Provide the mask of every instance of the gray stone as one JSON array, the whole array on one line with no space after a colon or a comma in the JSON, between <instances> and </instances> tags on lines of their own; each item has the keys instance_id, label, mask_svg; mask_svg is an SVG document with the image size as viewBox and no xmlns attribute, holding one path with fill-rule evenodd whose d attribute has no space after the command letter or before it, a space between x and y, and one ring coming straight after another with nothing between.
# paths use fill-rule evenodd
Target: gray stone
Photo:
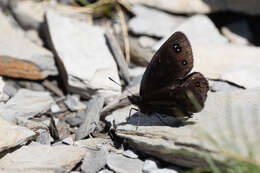
<instances>
[{"instance_id":1,"label":"gray stone","mask_svg":"<svg viewBox=\"0 0 260 173\"><path fill-rule=\"evenodd\" d=\"M218 30L214 24L210 19L210 18L205 15L195 15L186 20L186 21L176 28L172 30L168 34L168 35L158 42L153 48L154 50L158 50L161 46L174 32L178 31L182 31L188 38L191 43L191 45L200 44L213 44L213 43L217 44L221 44L228 43L228 42L227 38L226 38L220 34Z\"/></svg>"},{"instance_id":2,"label":"gray stone","mask_svg":"<svg viewBox=\"0 0 260 173\"><path fill-rule=\"evenodd\" d=\"M89 134L94 132L98 124L100 118L100 114L102 110L104 102L104 98L102 97L96 96L98 97L92 97L94 98L90 100L88 104L88 108L85 115L84 120L84 121L80 126L76 133L76 140L79 140L84 138L88 136Z\"/></svg>"},{"instance_id":3,"label":"gray stone","mask_svg":"<svg viewBox=\"0 0 260 173\"><path fill-rule=\"evenodd\" d=\"M217 79L226 80L247 88L252 88L260 86L260 76L258 75L260 68L259 69L260 59L258 58L260 55L260 48L256 47L249 46L245 46L230 44L213 44L201 45L197 44L192 46L193 50L194 58L194 66L193 71L199 71L207 77L211 79Z\"/></svg>"},{"instance_id":4,"label":"gray stone","mask_svg":"<svg viewBox=\"0 0 260 173\"><path fill-rule=\"evenodd\" d=\"M70 16L57 8L53 9L49 8L46 13L47 24L53 48L61 59L68 73L69 81L68 80L69 89L76 88L85 92L88 90L96 91L98 94L104 96L107 100L120 92L121 88L106 78L109 76L119 83L119 78L116 64L108 47L105 40L104 33L101 27L90 25L84 19L80 19L79 16L71 14ZM78 32L83 31L85 32Z\"/></svg>"},{"instance_id":5,"label":"gray stone","mask_svg":"<svg viewBox=\"0 0 260 173\"><path fill-rule=\"evenodd\" d=\"M130 30L137 34L143 34L152 36L163 37L167 36L167 34L171 32L177 28L184 20L185 19L184 17L180 17L174 16L158 10L145 7L145 6L135 5L137 6L133 6L132 10L137 15L129 21L129 26Z\"/></svg>"},{"instance_id":6,"label":"gray stone","mask_svg":"<svg viewBox=\"0 0 260 173\"><path fill-rule=\"evenodd\" d=\"M33 146L25 146L13 152L8 154L1 158L0 163L0 170L8 172L18 172L22 173L35 172L47 173L54 172L58 168L64 168L68 172L77 165L84 156L87 151L83 148L70 146L54 146L38 145ZM26 161L26 164L23 163Z\"/></svg>"},{"instance_id":7,"label":"gray stone","mask_svg":"<svg viewBox=\"0 0 260 173\"><path fill-rule=\"evenodd\" d=\"M112 171L105 169L102 170L97 173L114 173Z\"/></svg>"},{"instance_id":8,"label":"gray stone","mask_svg":"<svg viewBox=\"0 0 260 173\"><path fill-rule=\"evenodd\" d=\"M86 111L79 111L76 116L72 117L68 117L66 120L66 121L69 125L73 127L78 126L84 121L84 116L85 118Z\"/></svg>"},{"instance_id":9,"label":"gray stone","mask_svg":"<svg viewBox=\"0 0 260 173\"><path fill-rule=\"evenodd\" d=\"M72 111L77 111L86 109L86 105L81 102L80 101L79 97L68 95L67 94L67 98L64 103L65 103L68 108Z\"/></svg>"},{"instance_id":10,"label":"gray stone","mask_svg":"<svg viewBox=\"0 0 260 173\"><path fill-rule=\"evenodd\" d=\"M157 125L151 122L150 125L147 121L152 116L141 115L139 116L140 122L138 127L136 130L136 123L125 122L125 118L129 115L119 110L113 112L111 116L106 118L111 120L115 119L114 123L117 125L116 134L126 139L131 146L138 150L171 163L187 167L204 167L208 165L208 163L203 155L204 152L208 150L217 153L227 152L231 154L237 155L239 151L239 156L247 158L248 145L252 146L252 151L256 160L260 159L257 140L255 140L260 132L258 126L260 115L259 108L260 104L258 101L260 98L260 88L256 88L254 89L229 91L227 92L208 93L208 97L205 103L205 107L201 112L197 113L182 126L176 127L173 126L159 125L159 118ZM214 158L222 158L226 155L213 154ZM166 121L168 125L174 125L167 121ZM245 143L245 135L248 142ZM121 117L117 116L121 114Z\"/></svg>"},{"instance_id":11,"label":"gray stone","mask_svg":"<svg viewBox=\"0 0 260 173\"><path fill-rule=\"evenodd\" d=\"M37 142L44 145L50 145L51 143L51 137L48 131L42 130L41 129L37 131L38 135L36 139L36 143Z\"/></svg>"},{"instance_id":12,"label":"gray stone","mask_svg":"<svg viewBox=\"0 0 260 173\"><path fill-rule=\"evenodd\" d=\"M100 170L105 167L108 154L108 152L104 147L103 149L97 150L89 150L86 154L84 158L83 162L81 166L81 170L85 173L95 173L99 171Z\"/></svg>"},{"instance_id":13,"label":"gray stone","mask_svg":"<svg viewBox=\"0 0 260 173\"><path fill-rule=\"evenodd\" d=\"M51 109L52 113L56 113L60 111L61 109L60 108L57 104L53 104L51 107Z\"/></svg>"},{"instance_id":14,"label":"gray stone","mask_svg":"<svg viewBox=\"0 0 260 173\"><path fill-rule=\"evenodd\" d=\"M229 39L231 43L244 45L249 44L253 39L253 37L251 33L250 28L247 22L245 21L240 21L229 24L221 29L222 33Z\"/></svg>"},{"instance_id":15,"label":"gray stone","mask_svg":"<svg viewBox=\"0 0 260 173\"><path fill-rule=\"evenodd\" d=\"M0 49L0 65L1 67L0 74L6 76L19 78L34 79L43 79L50 75L57 75L58 73L55 63L53 55L50 51L37 45L33 44L30 40L19 34L13 29L7 19L1 11L0 14L0 19L1 23L0 34L0 42L2 43Z\"/></svg>"},{"instance_id":16,"label":"gray stone","mask_svg":"<svg viewBox=\"0 0 260 173\"><path fill-rule=\"evenodd\" d=\"M142 172L143 164L144 164L143 161L142 161L138 159L132 159L125 157L120 154L110 153L107 158L107 166L112 170L116 172L127 173L131 172L132 173L140 173Z\"/></svg>"},{"instance_id":17,"label":"gray stone","mask_svg":"<svg viewBox=\"0 0 260 173\"><path fill-rule=\"evenodd\" d=\"M17 1L14 3L10 3L11 9L16 19L23 28L28 29L39 29L40 25L44 20L44 16L46 8L49 6L50 2L46 1L37 1L39 2L32 0L24 0L22 1Z\"/></svg>"},{"instance_id":18,"label":"gray stone","mask_svg":"<svg viewBox=\"0 0 260 173\"><path fill-rule=\"evenodd\" d=\"M17 92L18 91L16 87L13 85L15 84L13 84L9 82L5 84L3 90L3 92L9 96L9 97L13 97Z\"/></svg>"},{"instance_id":19,"label":"gray stone","mask_svg":"<svg viewBox=\"0 0 260 173\"><path fill-rule=\"evenodd\" d=\"M25 89L20 89L14 97L10 99L7 103L2 106L1 105L0 111L1 117L9 121L9 122L14 121L21 118L22 119L27 119L32 117L40 113L43 113L47 111L51 106L54 102L52 98L48 92L37 92Z\"/></svg>"},{"instance_id":20,"label":"gray stone","mask_svg":"<svg viewBox=\"0 0 260 173\"><path fill-rule=\"evenodd\" d=\"M130 150L127 150L122 153L122 154L127 157L129 158L136 159L138 158L138 155L134 153L134 152Z\"/></svg>"},{"instance_id":21,"label":"gray stone","mask_svg":"<svg viewBox=\"0 0 260 173\"><path fill-rule=\"evenodd\" d=\"M151 48L156 44L156 40L150 37L146 36L140 36L138 40L140 45L145 48Z\"/></svg>"},{"instance_id":22,"label":"gray stone","mask_svg":"<svg viewBox=\"0 0 260 173\"><path fill-rule=\"evenodd\" d=\"M157 166L156 162L155 162L151 160L145 160L143 168L143 173L178 173L178 172L172 169L165 168L163 169L159 169Z\"/></svg>"},{"instance_id":23,"label":"gray stone","mask_svg":"<svg viewBox=\"0 0 260 173\"><path fill-rule=\"evenodd\" d=\"M255 0L250 0L245 3L245 1L243 0L228 0L224 1L206 0L174 0L176 1L168 0L148 0L150 1L144 0L126 0L132 4L141 4L146 5L168 11L174 13L186 14L203 13L209 13L221 11L231 11L244 13L252 15L255 15L260 14L259 5L259 1Z\"/></svg>"},{"instance_id":24,"label":"gray stone","mask_svg":"<svg viewBox=\"0 0 260 173\"><path fill-rule=\"evenodd\" d=\"M32 139L35 135L36 134L32 131L24 127L22 127L10 124L10 123L0 117L0 132L1 130L0 137L0 152L10 149L17 146L25 144L27 142Z\"/></svg>"},{"instance_id":25,"label":"gray stone","mask_svg":"<svg viewBox=\"0 0 260 173\"><path fill-rule=\"evenodd\" d=\"M3 80L1 76L0 78L0 102L6 101L10 98L9 97L4 91L6 87L6 84Z\"/></svg>"},{"instance_id":26,"label":"gray stone","mask_svg":"<svg viewBox=\"0 0 260 173\"><path fill-rule=\"evenodd\" d=\"M62 142L69 145L73 145L74 143L73 139L70 135L70 137L68 137L62 140Z\"/></svg>"}]
</instances>

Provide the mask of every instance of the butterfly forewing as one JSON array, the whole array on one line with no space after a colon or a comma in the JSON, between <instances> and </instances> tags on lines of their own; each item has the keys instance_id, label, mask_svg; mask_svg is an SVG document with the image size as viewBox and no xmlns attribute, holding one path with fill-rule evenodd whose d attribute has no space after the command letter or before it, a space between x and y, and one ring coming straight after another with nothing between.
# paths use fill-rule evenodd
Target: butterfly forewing
<instances>
[{"instance_id":1,"label":"butterfly forewing","mask_svg":"<svg viewBox=\"0 0 260 173\"><path fill-rule=\"evenodd\" d=\"M157 90L159 90L168 85L174 81L183 77L190 72L193 66L193 58L191 46L186 36L181 32L176 32L163 44L153 57L151 61L148 65L141 81L140 94L141 97L145 97L149 95Z\"/></svg>"}]
</instances>

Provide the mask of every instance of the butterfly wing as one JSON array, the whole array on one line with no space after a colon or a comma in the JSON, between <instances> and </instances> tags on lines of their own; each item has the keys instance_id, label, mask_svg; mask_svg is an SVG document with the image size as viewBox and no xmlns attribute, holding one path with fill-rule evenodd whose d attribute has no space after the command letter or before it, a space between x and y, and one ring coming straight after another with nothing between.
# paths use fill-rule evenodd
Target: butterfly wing
<instances>
[{"instance_id":1,"label":"butterfly wing","mask_svg":"<svg viewBox=\"0 0 260 173\"><path fill-rule=\"evenodd\" d=\"M193 58L191 46L186 36L181 32L176 32L163 44L153 57L151 61L148 65L142 79L140 89L140 96L143 97L149 95L155 91L160 89L166 86L173 81L177 79L182 78L192 70L193 64Z\"/></svg>"},{"instance_id":2,"label":"butterfly wing","mask_svg":"<svg viewBox=\"0 0 260 173\"><path fill-rule=\"evenodd\" d=\"M166 87L144 98L142 101L145 105L144 107L148 109L153 112L156 112L164 114L171 114L175 115L181 112L186 116L189 116L196 112L199 112L203 108L207 95L209 88L207 79L200 73L194 72L189 75L183 79L178 82L180 83L173 83Z\"/></svg>"}]
</instances>

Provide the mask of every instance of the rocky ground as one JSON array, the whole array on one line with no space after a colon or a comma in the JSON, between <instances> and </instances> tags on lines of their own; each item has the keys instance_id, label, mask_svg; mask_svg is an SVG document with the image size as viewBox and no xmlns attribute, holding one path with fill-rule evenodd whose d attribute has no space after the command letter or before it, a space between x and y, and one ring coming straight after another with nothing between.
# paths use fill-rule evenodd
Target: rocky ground
<instances>
[{"instance_id":1,"label":"rocky ground","mask_svg":"<svg viewBox=\"0 0 260 173\"><path fill-rule=\"evenodd\" d=\"M106 173L111 172L130 173L165 173L188 172L196 170L202 172L202 168L210 172L213 164L222 167L228 158L251 159L260 166L259 136L260 78L260 39L259 28L260 2L256 0L233 0L219 1L197 0L101 0L84 8L72 0L53 0L49 1L31 0L0 0L0 133L0 172L23 173L61 173L65 172ZM177 120L172 116L162 116L157 114L147 115L132 111L132 115L128 120L129 112L132 106L126 97L130 94L139 92L141 78L146 66L154 54L170 35L178 30L184 32L190 40L194 55L194 70L203 73L209 81L210 88L204 109L178 127L164 124L173 124ZM121 84L122 88L107 78L109 77Z\"/></svg>"}]
</instances>

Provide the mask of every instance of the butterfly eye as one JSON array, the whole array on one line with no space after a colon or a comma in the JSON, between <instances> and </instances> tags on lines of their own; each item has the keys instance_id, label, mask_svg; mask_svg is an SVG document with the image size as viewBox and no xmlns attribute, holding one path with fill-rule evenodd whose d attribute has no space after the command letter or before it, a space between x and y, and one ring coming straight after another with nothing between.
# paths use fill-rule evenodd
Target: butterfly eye
<instances>
[{"instance_id":1,"label":"butterfly eye","mask_svg":"<svg viewBox=\"0 0 260 173\"><path fill-rule=\"evenodd\" d=\"M200 82L196 82L195 85L196 87L200 87Z\"/></svg>"},{"instance_id":2,"label":"butterfly eye","mask_svg":"<svg viewBox=\"0 0 260 173\"><path fill-rule=\"evenodd\" d=\"M182 60L181 64L182 62L182 65L186 66L184 65L187 65L187 61L186 60Z\"/></svg>"},{"instance_id":3,"label":"butterfly eye","mask_svg":"<svg viewBox=\"0 0 260 173\"><path fill-rule=\"evenodd\" d=\"M178 53L181 52L181 46L180 48L179 44L175 44L174 43L173 48L177 54Z\"/></svg>"}]
</instances>

